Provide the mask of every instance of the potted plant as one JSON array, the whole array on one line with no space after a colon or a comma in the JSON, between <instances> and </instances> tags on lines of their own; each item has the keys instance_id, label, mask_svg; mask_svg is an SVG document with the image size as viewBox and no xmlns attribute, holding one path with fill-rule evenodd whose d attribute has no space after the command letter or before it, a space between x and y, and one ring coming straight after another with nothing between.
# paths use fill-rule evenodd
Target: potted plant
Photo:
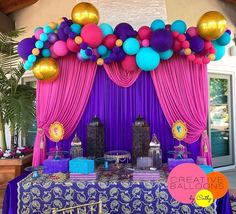
<instances>
[{"instance_id":1,"label":"potted plant","mask_svg":"<svg viewBox=\"0 0 236 214\"><path fill-rule=\"evenodd\" d=\"M23 65L17 52L17 45L18 43L15 39L23 32L22 29L6 34L0 33L0 208L1 206L1 200L4 193L7 182L22 173L24 167L31 165L32 157L32 150L25 148L19 148L15 139L15 137L20 131L22 136L25 136L35 117L35 89L29 86L19 84L22 77L25 71L24 70ZM11 138L11 148L7 149L5 133L5 125L8 124L10 128Z\"/></svg>"}]
</instances>

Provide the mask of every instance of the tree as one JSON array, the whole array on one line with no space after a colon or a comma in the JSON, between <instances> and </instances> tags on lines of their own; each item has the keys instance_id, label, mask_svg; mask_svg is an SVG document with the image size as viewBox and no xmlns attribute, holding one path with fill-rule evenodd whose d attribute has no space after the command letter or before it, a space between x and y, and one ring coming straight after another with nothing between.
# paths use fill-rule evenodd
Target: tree
<instances>
[{"instance_id":1,"label":"tree","mask_svg":"<svg viewBox=\"0 0 236 214\"><path fill-rule=\"evenodd\" d=\"M35 89L29 86L19 84L20 80L23 75L25 71L18 55L17 50L17 45L18 43L14 40L24 31L21 29L7 34L0 33L0 139L2 150L6 150L5 126L6 122L10 126L11 140L11 148L13 148L15 141L15 135L17 131L21 131L22 135L24 136L31 125L35 117Z\"/></svg>"}]
</instances>

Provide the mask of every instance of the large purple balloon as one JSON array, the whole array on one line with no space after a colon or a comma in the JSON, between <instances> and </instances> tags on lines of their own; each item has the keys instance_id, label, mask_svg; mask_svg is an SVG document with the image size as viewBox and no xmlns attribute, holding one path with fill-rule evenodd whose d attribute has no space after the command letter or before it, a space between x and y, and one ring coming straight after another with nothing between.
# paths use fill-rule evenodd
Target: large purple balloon
<instances>
[{"instance_id":1,"label":"large purple balloon","mask_svg":"<svg viewBox=\"0 0 236 214\"><path fill-rule=\"evenodd\" d=\"M166 51L172 47L173 43L173 38L171 32L165 29L159 29L155 31L154 31L151 36L150 42L150 46L155 50L159 52L163 52Z\"/></svg>"},{"instance_id":2,"label":"large purple balloon","mask_svg":"<svg viewBox=\"0 0 236 214\"><path fill-rule=\"evenodd\" d=\"M190 41L190 49L195 52L197 53L201 52L204 48L204 41L201 37L197 36L195 36L191 38Z\"/></svg>"},{"instance_id":3,"label":"large purple balloon","mask_svg":"<svg viewBox=\"0 0 236 214\"><path fill-rule=\"evenodd\" d=\"M125 37L123 36L129 37L133 32L134 31L132 26L127 23L121 23L117 25L114 30L114 34L120 38L120 36Z\"/></svg>"},{"instance_id":4,"label":"large purple balloon","mask_svg":"<svg viewBox=\"0 0 236 214\"><path fill-rule=\"evenodd\" d=\"M24 39L19 43L17 48L18 52L19 55L22 59L27 60L28 56L32 53L32 49L35 48L35 42L38 41L34 38L36 37L31 37L33 38L26 38Z\"/></svg>"},{"instance_id":5,"label":"large purple balloon","mask_svg":"<svg viewBox=\"0 0 236 214\"><path fill-rule=\"evenodd\" d=\"M68 35L64 33L64 29L63 28L59 28L58 31L58 36L60 40L65 41L68 39Z\"/></svg>"}]
</instances>

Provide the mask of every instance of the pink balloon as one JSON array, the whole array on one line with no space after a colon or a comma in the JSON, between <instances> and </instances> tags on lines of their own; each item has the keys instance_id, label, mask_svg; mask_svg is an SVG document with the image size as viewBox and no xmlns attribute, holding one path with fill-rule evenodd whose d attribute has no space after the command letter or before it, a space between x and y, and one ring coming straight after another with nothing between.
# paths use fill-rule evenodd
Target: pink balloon
<instances>
[{"instance_id":1,"label":"pink balloon","mask_svg":"<svg viewBox=\"0 0 236 214\"><path fill-rule=\"evenodd\" d=\"M201 58L199 57L195 57L194 62L198 64L202 64L203 63Z\"/></svg>"},{"instance_id":2,"label":"pink balloon","mask_svg":"<svg viewBox=\"0 0 236 214\"><path fill-rule=\"evenodd\" d=\"M148 47L150 43L148 39L144 39L141 44L142 44L143 47Z\"/></svg>"},{"instance_id":3,"label":"pink balloon","mask_svg":"<svg viewBox=\"0 0 236 214\"><path fill-rule=\"evenodd\" d=\"M148 39L149 40L151 36L151 28L147 26L143 26L139 28L138 32L138 36L140 40Z\"/></svg>"},{"instance_id":4,"label":"pink balloon","mask_svg":"<svg viewBox=\"0 0 236 214\"><path fill-rule=\"evenodd\" d=\"M76 44L74 40L75 39L68 38L66 44L67 44L67 48L72 52L77 53L80 49L79 45Z\"/></svg>"},{"instance_id":5,"label":"pink balloon","mask_svg":"<svg viewBox=\"0 0 236 214\"><path fill-rule=\"evenodd\" d=\"M55 59L59 57L60 56L56 55L53 49L53 44L49 49L51 53L51 57Z\"/></svg>"},{"instance_id":6,"label":"pink balloon","mask_svg":"<svg viewBox=\"0 0 236 214\"><path fill-rule=\"evenodd\" d=\"M111 35L107 35L103 40L103 43L107 48L111 50L115 45L117 38L114 34L109 34Z\"/></svg>"},{"instance_id":7,"label":"pink balloon","mask_svg":"<svg viewBox=\"0 0 236 214\"><path fill-rule=\"evenodd\" d=\"M64 56L68 54L68 49L66 43L67 42L61 41L56 41L53 46L53 50L56 55L60 56Z\"/></svg>"},{"instance_id":8,"label":"pink balloon","mask_svg":"<svg viewBox=\"0 0 236 214\"><path fill-rule=\"evenodd\" d=\"M203 59L203 63L206 64L207 64L211 61L210 60L208 57L204 57Z\"/></svg>"},{"instance_id":9,"label":"pink balloon","mask_svg":"<svg viewBox=\"0 0 236 214\"><path fill-rule=\"evenodd\" d=\"M181 46L182 44L182 48L187 49L185 48L189 48L190 44L188 41L183 41L185 42L182 42Z\"/></svg>"},{"instance_id":10,"label":"pink balloon","mask_svg":"<svg viewBox=\"0 0 236 214\"><path fill-rule=\"evenodd\" d=\"M197 28L195 27L189 27L186 32L188 34L190 35L188 36L194 37L192 36L197 36Z\"/></svg>"},{"instance_id":11,"label":"pink balloon","mask_svg":"<svg viewBox=\"0 0 236 214\"><path fill-rule=\"evenodd\" d=\"M121 63L122 66L125 70L129 71L133 71L137 69L137 66L135 56L129 55L127 55L123 61Z\"/></svg>"},{"instance_id":12,"label":"pink balloon","mask_svg":"<svg viewBox=\"0 0 236 214\"><path fill-rule=\"evenodd\" d=\"M171 32L173 37L175 38L178 37L179 33L176 31L172 31L174 32Z\"/></svg>"},{"instance_id":13,"label":"pink balloon","mask_svg":"<svg viewBox=\"0 0 236 214\"><path fill-rule=\"evenodd\" d=\"M44 33L43 29L40 29L36 30L36 31L34 35L37 40L40 40L40 36L43 32Z\"/></svg>"},{"instance_id":14,"label":"pink balloon","mask_svg":"<svg viewBox=\"0 0 236 214\"><path fill-rule=\"evenodd\" d=\"M90 47L95 48L99 46L102 42L103 36L103 34L100 28L95 24L88 24L84 26L81 31L81 36L83 40L83 42L86 42Z\"/></svg>"},{"instance_id":15,"label":"pink balloon","mask_svg":"<svg viewBox=\"0 0 236 214\"><path fill-rule=\"evenodd\" d=\"M207 50L211 48L212 46L212 45L211 41L205 40L204 43L204 49Z\"/></svg>"},{"instance_id":16,"label":"pink balloon","mask_svg":"<svg viewBox=\"0 0 236 214\"><path fill-rule=\"evenodd\" d=\"M179 34L178 37L177 37L180 42L182 42L186 40L186 39L185 35L181 34Z\"/></svg>"},{"instance_id":17,"label":"pink balloon","mask_svg":"<svg viewBox=\"0 0 236 214\"><path fill-rule=\"evenodd\" d=\"M194 61L195 59L195 55L191 54L187 56L187 59L191 61Z\"/></svg>"},{"instance_id":18,"label":"pink balloon","mask_svg":"<svg viewBox=\"0 0 236 214\"><path fill-rule=\"evenodd\" d=\"M177 52L181 49L181 43L177 40L175 40L172 48L173 48L174 51Z\"/></svg>"},{"instance_id":19,"label":"pink balloon","mask_svg":"<svg viewBox=\"0 0 236 214\"><path fill-rule=\"evenodd\" d=\"M213 45L209 50L209 51L211 54L215 54L216 52L216 50Z\"/></svg>"}]
</instances>

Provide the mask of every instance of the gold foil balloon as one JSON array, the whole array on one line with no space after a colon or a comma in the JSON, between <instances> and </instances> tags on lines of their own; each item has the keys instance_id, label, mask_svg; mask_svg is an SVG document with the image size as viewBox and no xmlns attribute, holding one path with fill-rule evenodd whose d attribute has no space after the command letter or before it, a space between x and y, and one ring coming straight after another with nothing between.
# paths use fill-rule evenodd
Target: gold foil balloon
<instances>
[{"instance_id":1,"label":"gold foil balloon","mask_svg":"<svg viewBox=\"0 0 236 214\"><path fill-rule=\"evenodd\" d=\"M39 80L43 80L52 81L56 79L58 77L59 73L59 67L57 61L52 58L42 58L38 60L37 60L33 66L32 69L33 72L35 77Z\"/></svg>"},{"instance_id":2,"label":"gold foil balloon","mask_svg":"<svg viewBox=\"0 0 236 214\"><path fill-rule=\"evenodd\" d=\"M211 11L202 15L198 21L197 25L197 29L200 36L208 40L214 40L220 37L225 31L227 27L226 24L226 20L224 16L220 13L216 11Z\"/></svg>"},{"instance_id":3,"label":"gold foil balloon","mask_svg":"<svg viewBox=\"0 0 236 214\"><path fill-rule=\"evenodd\" d=\"M81 25L85 25L91 23L98 24L99 20L99 13L97 9L90 3L84 2L80 2L82 3L78 3L73 9L71 15L73 22L77 23Z\"/></svg>"}]
</instances>

